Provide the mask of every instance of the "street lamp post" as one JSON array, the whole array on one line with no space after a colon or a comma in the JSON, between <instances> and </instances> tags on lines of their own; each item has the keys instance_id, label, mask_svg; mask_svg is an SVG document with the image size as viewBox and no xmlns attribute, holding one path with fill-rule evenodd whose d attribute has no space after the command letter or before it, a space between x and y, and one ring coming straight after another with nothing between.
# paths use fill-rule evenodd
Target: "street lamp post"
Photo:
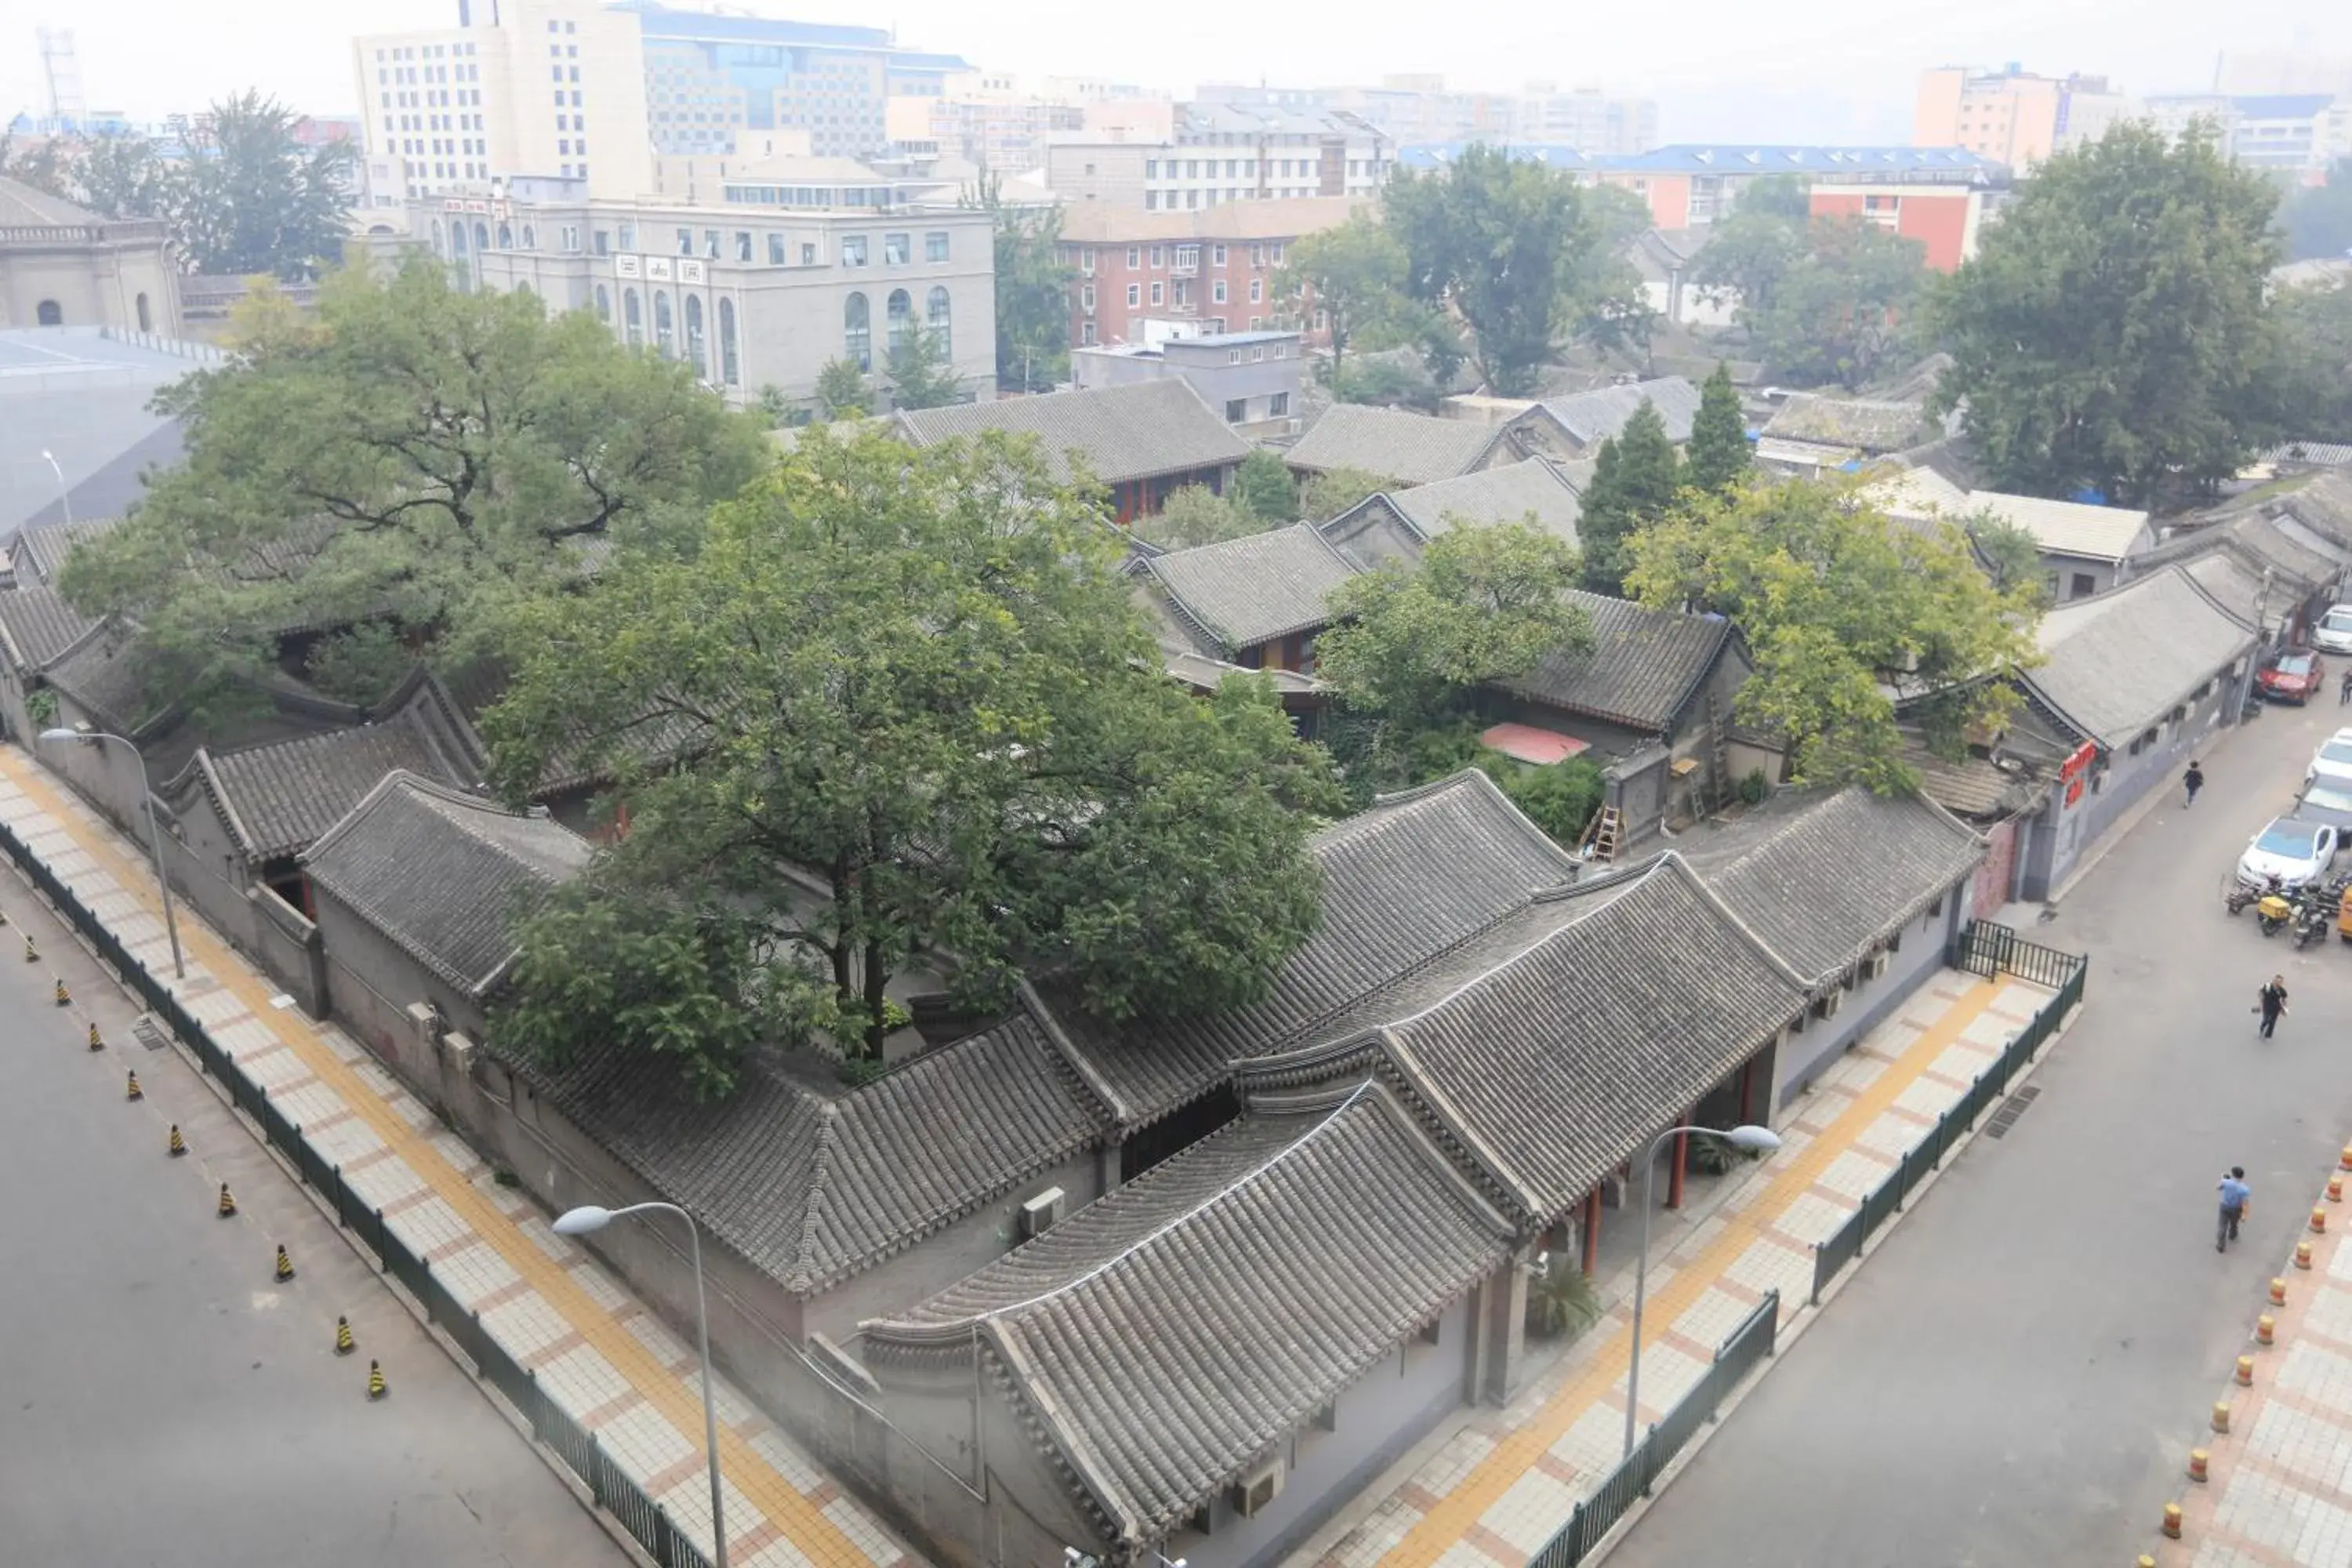
<instances>
[{"instance_id":1,"label":"street lamp post","mask_svg":"<svg viewBox=\"0 0 2352 1568\"><path fill-rule=\"evenodd\" d=\"M717 1444L713 1376L709 1344L707 1309L699 1256L698 1227L688 1211L671 1203L655 1201L636 1204L614 1211L589 1205L569 1210L554 1221L552 1230L563 1236L580 1236L601 1230L615 1219L655 1210L673 1214L687 1221L696 1289L697 1320L706 1421L706 1446L715 1553L714 1568L728 1568L728 1544L723 1521L719 1449Z\"/></svg>"},{"instance_id":2,"label":"street lamp post","mask_svg":"<svg viewBox=\"0 0 2352 1568\"><path fill-rule=\"evenodd\" d=\"M58 484L64 522L69 527L73 521L70 505L70 495L59 463L48 449L43 449L39 455L50 466Z\"/></svg>"},{"instance_id":3,"label":"street lamp post","mask_svg":"<svg viewBox=\"0 0 2352 1568\"><path fill-rule=\"evenodd\" d=\"M169 939L175 979L184 980L184 966L173 900L143 760L135 744L117 734L91 730L54 728L42 731L37 739L44 742L115 743L125 748L139 763L142 776L141 794L145 813L150 841L163 901L163 915Z\"/></svg>"},{"instance_id":4,"label":"street lamp post","mask_svg":"<svg viewBox=\"0 0 2352 1568\"><path fill-rule=\"evenodd\" d=\"M1637 1255L1636 1279L1632 1315L1632 1330L1622 1457L1629 1459L1634 1445L1638 1413L1638 1392L1653 1175L1658 1146L1668 1137L1689 1133L1718 1137L1745 1152L1769 1152L1780 1148L1781 1139L1766 1127L1742 1124L1727 1131L1689 1126L1669 1127L1646 1145L1643 1159L1641 1244Z\"/></svg>"}]
</instances>

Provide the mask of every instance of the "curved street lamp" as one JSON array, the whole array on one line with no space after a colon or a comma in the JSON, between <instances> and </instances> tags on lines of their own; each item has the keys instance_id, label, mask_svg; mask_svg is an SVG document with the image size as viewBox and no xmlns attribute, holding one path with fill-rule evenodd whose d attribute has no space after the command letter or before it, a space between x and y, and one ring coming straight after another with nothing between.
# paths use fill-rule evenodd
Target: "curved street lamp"
<instances>
[{"instance_id":1,"label":"curved street lamp","mask_svg":"<svg viewBox=\"0 0 2352 1568\"><path fill-rule=\"evenodd\" d=\"M114 743L126 749L139 764L142 776L141 795L145 812L152 853L153 857L176 980L186 978L173 900L143 759L135 744L121 736L100 731L67 728L50 728L39 732L38 741L48 743L77 742L90 744Z\"/></svg>"},{"instance_id":2,"label":"curved street lamp","mask_svg":"<svg viewBox=\"0 0 2352 1568\"><path fill-rule=\"evenodd\" d=\"M1638 1392L1653 1177L1658 1146L1668 1137L1690 1133L1717 1137L1744 1152L1765 1152L1780 1149L1782 1140L1767 1127L1743 1124L1726 1131L1684 1125L1666 1129L1649 1142L1643 1156L1641 1240L1632 1316L1632 1331L1622 1458L1631 1458L1638 1417Z\"/></svg>"},{"instance_id":3,"label":"curved street lamp","mask_svg":"<svg viewBox=\"0 0 2352 1568\"><path fill-rule=\"evenodd\" d=\"M706 1422L706 1446L715 1552L714 1568L728 1568L728 1542L723 1522L719 1460L716 1432L714 1385L709 1343L707 1310L698 1243L698 1227L688 1211L672 1203L649 1201L614 1210L588 1205L570 1209L553 1222L552 1228L559 1235L576 1237L602 1230L615 1219L655 1211L670 1213L685 1220L688 1230L696 1289L697 1320Z\"/></svg>"}]
</instances>

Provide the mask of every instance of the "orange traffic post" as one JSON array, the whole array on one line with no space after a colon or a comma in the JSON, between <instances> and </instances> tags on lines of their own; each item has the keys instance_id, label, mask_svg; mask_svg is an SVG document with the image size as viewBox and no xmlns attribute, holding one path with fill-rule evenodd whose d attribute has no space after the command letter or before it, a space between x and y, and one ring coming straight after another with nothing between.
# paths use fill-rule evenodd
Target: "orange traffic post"
<instances>
[{"instance_id":1,"label":"orange traffic post","mask_svg":"<svg viewBox=\"0 0 2352 1568\"><path fill-rule=\"evenodd\" d=\"M2182 1510L2178 1503L2167 1503L2164 1508L2161 1530L2166 1538L2179 1540L2182 1535Z\"/></svg>"},{"instance_id":2,"label":"orange traffic post","mask_svg":"<svg viewBox=\"0 0 2352 1568\"><path fill-rule=\"evenodd\" d=\"M2297 1242L2294 1256L2294 1264L2297 1268L2307 1270L2312 1268L2312 1246L2307 1240Z\"/></svg>"},{"instance_id":3,"label":"orange traffic post","mask_svg":"<svg viewBox=\"0 0 2352 1568\"><path fill-rule=\"evenodd\" d=\"M2309 1226L2310 1230L2315 1233L2324 1233L2326 1228L2326 1214L2324 1206L2315 1205L2311 1212Z\"/></svg>"},{"instance_id":4,"label":"orange traffic post","mask_svg":"<svg viewBox=\"0 0 2352 1568\"><path fill-rule=\"evenodd\" d=\"M2210 1421L2211 1427L2214 1432L2226 1435L2230 1432L2231 1406L2227 1401L2216 1401L2212 1408Z\"/></svg>"},{"instance_id":5,"label":"orange traffic post","mask_svg":"<svg viewBox=\"0 0 2352 1568\"><path fill-rule=\"evenodd\" d=\"M2202 1447L2191 1448L2189 1454L2187 1473L2189 1479L2198 1482L2208 1481L2209 1453Z\"/></svg>"},{"instance_id":6,"label":"orange traffic post","mask_svg":"<svg viewBox=\"0 0 2352 1568\"><path fill-rule=\"evenodd\" d=\"M2331 1202L2339 1202L2343 1201L2344 1184L2344 1176L2340 1173L2330 1175L2326 1188L2327 1200Z\"/></svg>"},{"instance_id":7,"label":"orange traffic post","mask_svg":"<svg viewBox=\"0 0 2352 1568\"><path fill-rule=\"evenodd\" d=\"M2280 1277L2273 1277L2270 1282L2269 1299L2273 1305L2284 1306L2286 1299L2286 1286L2284 1279Z\"/></svg>"},{"instance_id":8,"label":"orange traffic post","mask_svg":"<svg viewBox=\"0 0 2352 1568\"><path fill-rule=\"evenodd\" d=\"M2274 1343L2275 1319L2270 1314L2265 1313L2258 1317L2255 1336L2258 1345L2268 1346Z\"/></svg>"},{"instance_id":9,"label":"orange traffic post","mask_svg":"<svg viewBox=\"0 0 2352 1568\"><path fill-rule=\"evenodd\" d=\"M2242 1386L2252 1386L2252 1379L2253 1359L2250 1356L2242 1356L2237 1359L2235 1372L2235 1382Z\"/></svg>"},{"instance_id":10,"label":"orange traffic post","mask_svg":"<svg viewBox=\"0 0 2352 1568\"><path fill-rule=\"evenodd\" d=\"M2342 1169L2352 1172L2352 1143L2347 1143L2340 1152L2339 1164Z\"/></svg>"}]
</instances>

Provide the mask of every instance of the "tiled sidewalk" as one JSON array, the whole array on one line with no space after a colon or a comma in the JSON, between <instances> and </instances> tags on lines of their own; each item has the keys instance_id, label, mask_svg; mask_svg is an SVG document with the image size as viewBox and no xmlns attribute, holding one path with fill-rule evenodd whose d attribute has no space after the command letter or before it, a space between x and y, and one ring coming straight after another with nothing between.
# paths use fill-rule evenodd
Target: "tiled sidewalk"
<instances>
[{"instance_id":1,"label":"tiled sidewalk","mask_svg":"<svg viewBox=\"0 0 2352 1568\"><path fill-rule=\"evenodd\" d=\"M188 976L173 990L353 1190L382 1209L387 1224L498 1341L707 1554L710 1549L709 1499L701 1452L701 1384L697 1356L580 1248L554 1234L530 1200L494 1183L491 1169L348 1037L273 1000L278 989L183 905L177 911ZM919 1561L741 1396L721 1384L719 1409L730 1556L737 1568L867 1568ZM169 950L153 879L142 853L15 747L0 747L0 816L154 973L169 974Z\"/></svg>"},{"instance_id":2,"label":"tiled sidewalk","mask_svg":"<svg viewBox=\"0 0 2352 1568\"><path fill-rule=\"evenodd\" d=\"M1642 1422L1656 1421L1697 1379L1718 1345L1772 1288L1780 1289L1782 1335L1806 1306L1813 1278L1812 1245L1831 1236L2035 1013L2051 993L2016 979L1990 982L1950 970L1939 973L1814 1086L1782 1131L1784 1149L1758 1166L1650 1272L1643 1340ZM1619 1462L1622 1440L1629 1304L1621 1303L1506 1408L1478 1413L1326 1550L1296 1557L1322 1568L1517 1568L1556 1533ZM1603 1299L1630 1298L1630 1268L1624 1279L1604 1283Z\"/></svg>"},{"instance_id":3,"label":"tiled sidewalk","mask_svg":"<svg viewBox=\"0 0 2352 1568\"><path fill-rule=\"evenodd\" d=\"M2314 1194L2329 1228L2323 1234L2304 1233L2313 1250L2309 1271L2281 1260L2286 1303L2250 1305L2242 1353L2253 1357L2252 1387L2225 1384L2215 1395L2229 1405L2231 1433L2204 1432L2194 1440L2209 1452L2209 1481L2200 1486L2183 1478L2177 1494L2183 1510L2183 1538L2151 1548L2162 1568L2340 1568L2352 1563L2352 1249L2344 1241L2352 1205ZM2263 1311L2275 1319L2274 1344L2256 1343L2253 1320Z\"/></svg>"}]
</instances>

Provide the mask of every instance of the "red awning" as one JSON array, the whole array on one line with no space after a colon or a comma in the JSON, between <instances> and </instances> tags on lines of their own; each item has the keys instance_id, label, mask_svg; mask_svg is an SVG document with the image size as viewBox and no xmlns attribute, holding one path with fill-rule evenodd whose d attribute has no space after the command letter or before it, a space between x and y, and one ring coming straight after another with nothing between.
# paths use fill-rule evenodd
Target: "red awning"
<instances>
[{"instance_id":1,"label":"red awning","mask_svg":"<svg viewBox=\"0 0 2352 1568\"><path fill-rule=\"evenodd\" d=\"M1588 751L1588 742L1558 732L1516 722L1496 724L1479 736L1482 745L1516 760L1537 765L1552 765Z\"/></svg>"}]
</instances>

